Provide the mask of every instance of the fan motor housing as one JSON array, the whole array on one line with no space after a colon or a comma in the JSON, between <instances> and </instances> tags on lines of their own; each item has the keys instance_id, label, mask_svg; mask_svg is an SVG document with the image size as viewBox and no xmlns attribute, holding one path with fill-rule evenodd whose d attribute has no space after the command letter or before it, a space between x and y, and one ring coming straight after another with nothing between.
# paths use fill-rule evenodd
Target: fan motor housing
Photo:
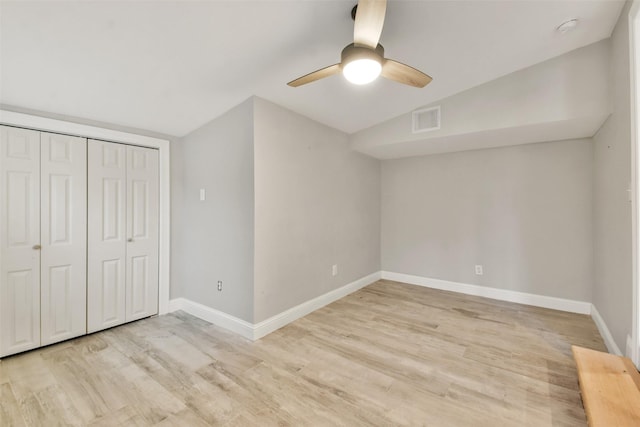
<instances>
[{"instance_id":1,"label":"fan motor housing","mask_svg":"<svg viewBox=\"0 0 640 427\"><path fill-rule=\"evenodd\" d=\"M371 59L381 64L383 63L384 57L384 49L382 45L378 44L375 49L364 46L355 45L353 42L345 47L342 51L341 56L341 67L343 67L347 64L355 60L360 59Z\"/></svg>"}]
</instances>

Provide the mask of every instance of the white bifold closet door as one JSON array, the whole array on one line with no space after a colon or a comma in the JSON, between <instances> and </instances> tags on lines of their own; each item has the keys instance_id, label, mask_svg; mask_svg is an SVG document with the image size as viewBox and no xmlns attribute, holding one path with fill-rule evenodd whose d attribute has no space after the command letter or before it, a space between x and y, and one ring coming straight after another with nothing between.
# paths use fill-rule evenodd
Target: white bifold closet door
<instances>
[{"instance_id":1,"label":"white bifold closet door","mask_svg":"<svg viewBox=\"0 0 640 427\"><path fill-rule=\"evenodd\" d=\"M60 341L86 333L86 139L0 126L0 353L0 357Z\"/></svg>"},{"instance_id":2,"label":"white bifold closet door","mask_svg":"<svg viewBox=\"0 0 640 427\"><path fill-rule=\"evenodd\" d=\"M158 310L158 251L159 175L157 150L93 140L88 141L88 190L89 198L88 219L90 224L88 238L88 300L87 321L88 331L93 332L156 314Z\"/></svg>"},{"instance_id":3,"label":"white bifold closet door","mask_svg":"<svg viewBox=\"0 0 640 427\"><path fill-rule=\"evenodd\" d=\"M41 286L40 290L41 304L41 345L46 345L86 334L86 303L87 199L87 150L86 139L64 135L41 133Z\"/></svg>"},{"instance_id":4,"label":"white bifold closet door","mask_svg":"<svg viewBox=\"0 0 640 427\"><path fill-rule=\"evenodd\" d=\"M126 272L126 322L150 316L158 313L159 268L158 262L159 252L159 150L132 146L127 146L127 223Z\"/></svg>"},{"instance_id":5,"label":"white bifold closet door","mask_svg":"<svg viewBox=\"0 0 640 427\"><path fill-rule=\"evenodd\" d=\"M1 207L0 222L0 357L38 347L40 343L40 154L40 132L2 126L0 130L0 202Z\"/></svg>"}]
</instances>

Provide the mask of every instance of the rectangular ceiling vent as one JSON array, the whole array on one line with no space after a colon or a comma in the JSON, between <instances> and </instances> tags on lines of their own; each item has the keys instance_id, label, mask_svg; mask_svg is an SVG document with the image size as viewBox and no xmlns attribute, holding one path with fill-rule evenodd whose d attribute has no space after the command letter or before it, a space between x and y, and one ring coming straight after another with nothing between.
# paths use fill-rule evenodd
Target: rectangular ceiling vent
<instances>
[{"instance_id":1,"label":"rectangular ceiling vent","mask_svg":"<svg viewBox=\"0 0 640 427\"><path fill-rule=\"evenodd\" d=\"M441 111L439 106L431 107L424 109L413 111L412 116L412 133L418 133L440 129Z\"/></svg>"}]
</instances>

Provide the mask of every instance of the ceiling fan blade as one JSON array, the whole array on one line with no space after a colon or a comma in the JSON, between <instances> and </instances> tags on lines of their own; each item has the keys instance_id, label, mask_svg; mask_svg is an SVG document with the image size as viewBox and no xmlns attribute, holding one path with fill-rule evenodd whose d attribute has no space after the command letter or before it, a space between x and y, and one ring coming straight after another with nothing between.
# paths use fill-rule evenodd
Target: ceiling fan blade
<instances>
[{"instance_id":1,"label":"ceiling fan blade","mask_svg":"<svg viewBox=\"0 0 640 427\"><path fill-rule=\"evenodd\" d=\"M382 32L386 10L386 0L359 0L357 7L354 26L354 44L369 47L373 49L377 47Z\"/></svg>"},{"instance_id":2,"label":"ceiling fan blade","mask_svg":"<svg viewBox=\"0 0 640 427\"><path fill-rule=\"evenodd\" d=\"M400 83L420 88L424 87L432 81L432 78L428 75L414 68L399 62L385 58L382 68L381 75L386 78Z\"/></svg>"},{"instance_id":3,"label":"ceiling fan blade","mask_svg":"<svg viewBox=\"0 0 640 427\"><path fill-rule=\"evenodd\" d=\"M288 83L289 86L296 87L316 81L321 79L327 77L334 75L340 72L340 64L335 64L315 71L303 76Z\"/></svg>"}]
</instances>

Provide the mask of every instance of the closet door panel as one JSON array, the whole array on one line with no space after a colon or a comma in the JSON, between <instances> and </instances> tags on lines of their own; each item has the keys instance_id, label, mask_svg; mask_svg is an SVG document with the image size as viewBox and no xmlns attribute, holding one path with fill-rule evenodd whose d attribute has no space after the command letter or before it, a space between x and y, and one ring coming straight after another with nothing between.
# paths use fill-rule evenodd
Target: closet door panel
<instances>
[{"instance_id":1,"label":"closet door panel","mask_svg":"<svg viewBox=\"0 0 640 427\"><path fill-rule=\"evenodd\" d=\"M86 294L87 282L86 278L87 222L87 152L86 139L64 135L41 133L41 224L42 242L41 275L41 344L46 345L82 335L86 333Z\"/></svg>"},{"instance_id":2,"label":"closet door panel","mask_svg":"<svg viewBox=\"0 0 640 427\"><path fill-rule=\"evenodd\" d=\"M126 320L130 321L150 316L158 313L158 240L159 186L158 151L155 149L127 146L127 233L128 237L126 263L127 277Z\"/></svg>"},{"instance_id":3,"label":"closet door panel","mask_svg":"<svg viewBox=\"0 0 640 427\"><path fill-rule=\"evenodd\" d=\"M40 132L3 126L0 127L0 357L34 348L40 346L40 172Z\"/></svg>"},{"instance_id":4,"label":"closet door panel","mask_svg":"<svg viewBox=\"0 0 640 427\"><path fill-rule=\"evenodd\" d=\"M88 271L87 320L88 332L93 332L121 324L125 322L126 287L126 184L126 145L90 140L88 144L88 218L89 222L88 241Z\"/></svg>"}]
</instances>

